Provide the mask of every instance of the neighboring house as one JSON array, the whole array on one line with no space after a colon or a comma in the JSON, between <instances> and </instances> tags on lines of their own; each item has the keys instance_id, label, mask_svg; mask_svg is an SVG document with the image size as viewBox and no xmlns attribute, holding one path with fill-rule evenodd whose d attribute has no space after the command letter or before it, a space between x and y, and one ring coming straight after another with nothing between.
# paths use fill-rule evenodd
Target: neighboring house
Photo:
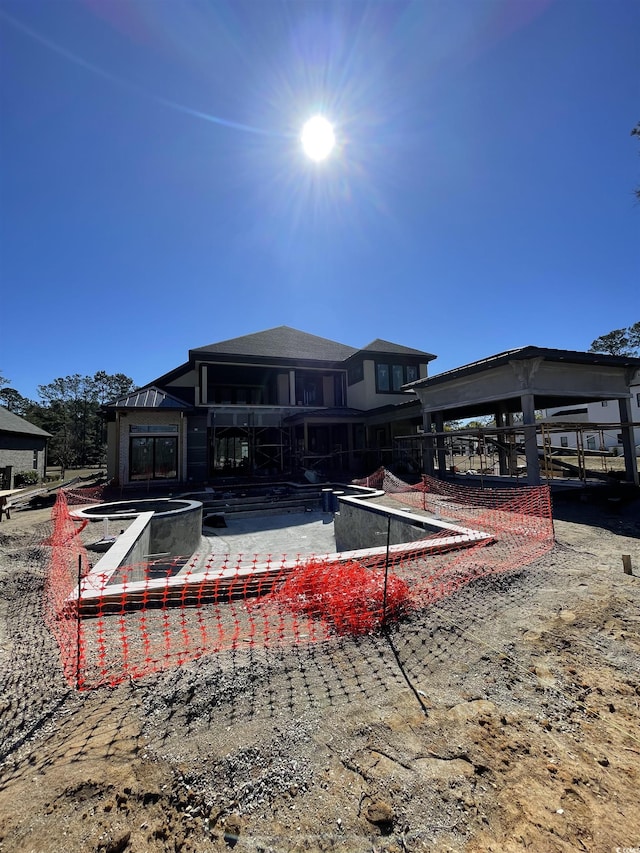
<instances>
[{"instance_id":1,"label":"neighboring house","mask_svg":"<svg viewBox=\"0 0 640 853\"><path fill-rule=\"evenodd\" d=\"M1 488L12 489L16 473L26 471L37 471L39 479L43 479L45 473L46 457L46 440L51 437L49 433L34 425L3 407L0 407L0 478L2 482Z\"/></svg>"},{"instance_id":2,"label":"neighboring house","mask_svg":"<svg viewBox=\"0 0 640 853\"><path fill-rule=\"evenodd\" d=\"M617 400L604 400L577 406L566 406L546 410L541 422L550 427L551 443L555 447L576 449L578 440L582 441L585 450L609 451L621 455L623 450L622 443L622 435L619 428L620 418ZM630 410L631 420L634 424L634 441L636 448L636 455L640 454L640 384L630 386Z\"/></svg>"},{"instance_id":3,"label":"neighboring house","mask_svg":"<svg viewBox=\"0 0 640 853\"><path fill-rule=\"evenodd\" d=\"M219 475L281 476L310 470L330 474L370 471L382 462L390 462L394 437L417 431L422 424L420 402L402 387L427 376L427 366L435 355L378 339L360 349L283 326L190 350L188 361L158 379L104 407L108 423L108 476L121 485L144 482L206 482Z\"/></svg>"}]
</instances>

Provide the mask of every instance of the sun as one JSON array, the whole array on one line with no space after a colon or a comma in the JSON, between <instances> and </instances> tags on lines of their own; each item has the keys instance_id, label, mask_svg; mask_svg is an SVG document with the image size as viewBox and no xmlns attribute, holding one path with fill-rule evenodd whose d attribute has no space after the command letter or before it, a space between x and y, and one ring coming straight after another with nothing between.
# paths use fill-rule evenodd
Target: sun
<instances>
[{"instance_id":1,"label":"sun","mask_svg":"<svg viewBox=\"0 0 640 853\"><path fill-rule=\"evenodd\" d=\"M329 156L335 145L335 136L333 126L327 119L320 115L316 115L307 121L302 129L301 138L301 142L306 155L311 159L317 162L324 160Z\"/></svg>"}]
</instances>

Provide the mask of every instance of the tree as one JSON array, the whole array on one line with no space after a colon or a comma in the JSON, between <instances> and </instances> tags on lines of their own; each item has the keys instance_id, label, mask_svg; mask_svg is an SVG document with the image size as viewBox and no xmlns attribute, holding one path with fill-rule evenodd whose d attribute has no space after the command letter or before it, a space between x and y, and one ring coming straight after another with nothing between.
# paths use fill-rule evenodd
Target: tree
<instances>
[{"instance_id":1,"label":"tree","mask_svg":"<svg viewBox=\"0 0 640 853\"><path fill-rule=\"evenodd\" d=\"M38 386L38 393L44 404L33 413L33 421L53 435L49 448L49 458L53 464L59 464L65 468L103 463L106 447L105 424L100 415L100 408L104 403L130 392L135 387L133 381L123 374L110 375L101 370L93 376L81 376L77 374L58 378L45 385Z\"/></svg>"},{"instance_id":2,"label":"tree","mask_svg":"<svg viewBox=\"0 0 640 853\"><path fill-rule=\"evenodd\" d=\"M24 397L18 392L10 386L10 381L0 373L0 405L12 412L24 418L33 402Z\"/></svg>"},{"instance_id":3,"label":"tree","mask_svg":"<svg viewBox=\"0 0 640 853\"><path fill-rule=\"evenodd\" d=\"M22 417L26 417L29 410L34 403L20 394L15 389L8 387L2 387L0 390L0 404L10 411Z\"/></svg>"},{"instance_id":4,"label":"tree","mask_svg":"<svg viewBox=\"0 0 640 853\"><path fill-rule=\"evenodd\" d=\"M640 320L627 329L630 345L636 350L640 350Z\"/></svg>"},{"instance_id":5,"label":"tree","mask_svg":"<svg viewBox=\"0 0 640 853\"><path fill-rule=\"evenodd\" d=\"M640 321L630 327L614 330L605 335L599 337L592 342L589 352L598 352L621 356L635 356L640 345Z\"/></svg>"}]
</instances>

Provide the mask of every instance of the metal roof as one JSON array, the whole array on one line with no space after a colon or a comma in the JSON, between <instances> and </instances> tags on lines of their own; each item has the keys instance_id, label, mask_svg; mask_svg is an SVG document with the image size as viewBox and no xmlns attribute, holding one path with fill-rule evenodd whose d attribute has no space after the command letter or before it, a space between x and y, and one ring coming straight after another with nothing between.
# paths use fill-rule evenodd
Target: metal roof
<instances>
[{"instance_id":1,"label":"metal roof","mask_svg":"<svg viewBox=\"0 0 640 853\"><path fill-rule=\"evenodd\" d=\"M526 360L541 358L547 361L594 365L607 365L640 369L640 358L628 356L614 356L608 354L535 347L530 345L506 351L429 377L419 379L403 386L403 389L412 389L440 384L455 378L475 373L479 373L513 360Z\"/></svg>"},{"instance_id":2,"label":"metal roof","mask_svg":"<svg viewBox=\"0 0 640 853\"><path fill-rule=\"evenodd\" d=\"M155 386L146 388L140 389L122 397L109 405L109 408L125 408L158 409L189 410L193 407Z\"/></svg>"}]
</instances>

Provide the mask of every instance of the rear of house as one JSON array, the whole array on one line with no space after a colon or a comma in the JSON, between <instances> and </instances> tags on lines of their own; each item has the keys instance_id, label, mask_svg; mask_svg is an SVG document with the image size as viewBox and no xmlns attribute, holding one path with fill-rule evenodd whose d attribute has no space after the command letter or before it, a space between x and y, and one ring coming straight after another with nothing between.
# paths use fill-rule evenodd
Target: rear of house
<instances>
[{"instance_id":1,"label":"rear of house","mask_svg":"<svg viewBox=\"0 0 640 853\"><path fill-rule=\"evenodd\" d=\"M141 389L104 407L108 422L108 477L123 485L144 481L162 483L203 483L221 476L286 476L313 470L323 475L361 472L382 463L391 451L394 435L416 432L422 423L419 401L401 388L405 384L427 376L427 366L435 355L377 339L362 350L283 326L190 350L188 361Z\"/></svg>"}]
</instances>

